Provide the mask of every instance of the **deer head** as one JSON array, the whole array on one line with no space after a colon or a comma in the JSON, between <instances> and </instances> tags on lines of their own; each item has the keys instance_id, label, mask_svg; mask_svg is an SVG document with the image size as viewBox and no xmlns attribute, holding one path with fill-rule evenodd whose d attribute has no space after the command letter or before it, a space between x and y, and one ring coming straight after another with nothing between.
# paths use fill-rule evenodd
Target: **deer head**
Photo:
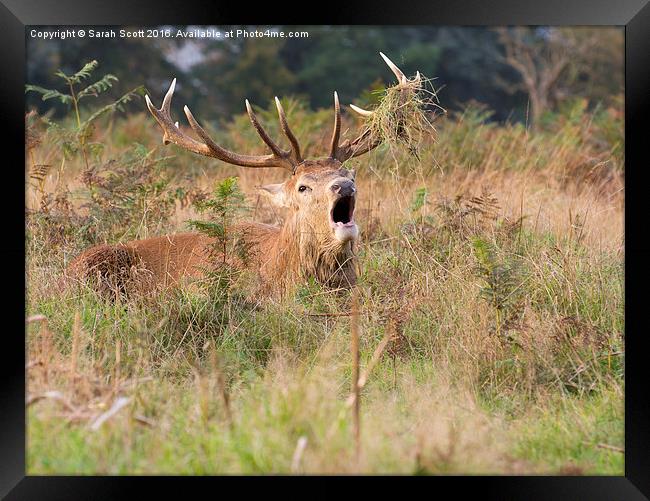
<instances>
[{"instance_id":1,"label":"deer head","mask_svg":"<svg viewBox=\"0 0 650 501\"><path fill-rule=\"evenodd\" d=\"M261 187L262 191L275 205L289 209L289 214L282 230L285 240L291 239L298 244L300 254L309 255L312 260L322 260L323 253L333 255L349 249L359 232L354 217L357 193L354 171L347 170L343 165L346 160L363 154L378 146L379 141L371 137L370 130L366 130L354 139L340 142L341 124L341 113L338 95L334 91L334 122L329 154L326 158L308 160L303 158L298 141L288 125L284 111L277 96L275 102L281 128L290 145L289 151L282 148L268 135L260 123L247 99L245 103L251 123L271 152L266 155L244 155L229 151L215 143L197 121L186 105L183 110L199 141L185 134L171 118L170 106L176 82L174 78L159 110L155 108L148 96L145 97L148 108L163 130L163 144L173 143L187 150L235 165L254 168L276 167L285 169L290 174L285 182ZM380 53L405 91L411 91L420 83L419 71L414 80L409 80L384 54ZM350 105L353 110L363 116L370 116L373 112Z\"/></svg>"},{"instance_id":2,"label":"deer head","mask_svg":"<svg viewBox=\"0 0 650 501\"><path fill-rule=\"evenodd\" d=\"M303 233L306 231L323 244L328 240L342 244L357 238L358 229L354 220L354 212L356 199L355 172L344 168L337 159L322 159L314 161L305 161L298 166L294 174L283 183L262 186L261 189L276 206L287 208L295 221L294 224L300 227Z\"/></svg>"}]
</instances>

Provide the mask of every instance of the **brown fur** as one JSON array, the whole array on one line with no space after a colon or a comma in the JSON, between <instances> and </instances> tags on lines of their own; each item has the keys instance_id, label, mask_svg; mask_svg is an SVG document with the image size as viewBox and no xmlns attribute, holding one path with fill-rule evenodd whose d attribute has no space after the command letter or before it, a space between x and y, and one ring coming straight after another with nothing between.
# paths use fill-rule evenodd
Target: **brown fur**
<instances>
[{"instance_id":1,"label":"brown fur","mask_svg":"<svg viewBox=\"0 0 650 501\"><path fill-rule=\"evenodd\" d=\"M312 277L324 285L335 288L348 287L355 283L356 276L353 264L353 238L342 241L336 238L330 224L329 213L338 196L331 188L334 182L353 182L353 174L342 168L338 160L305 161L285 183L264 188L274 202L288 209L288 215L282 227L250 222L241 223L233 227L238 252L226 257L228 263L240 269L257 270L260 280L260 292L267 295L284 292L296 282ZM223 255L215 252L214 239L199 233L180 233L114 245L101 245L86 250L71 262L66 271L66 278L92 282L100 290L127 292L134 288L148 290L178 285L186 278L200 278L218 262L223 259ZM297 189L303 184L309 185L309 191L301 192Z\"/></svg>"}]
</instances>

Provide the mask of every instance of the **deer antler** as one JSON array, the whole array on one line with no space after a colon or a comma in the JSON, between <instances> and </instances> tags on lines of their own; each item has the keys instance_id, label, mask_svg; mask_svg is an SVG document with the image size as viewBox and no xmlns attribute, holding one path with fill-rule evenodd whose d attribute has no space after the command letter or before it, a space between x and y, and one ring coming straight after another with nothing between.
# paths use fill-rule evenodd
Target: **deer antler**
<instances>
[{"instance_id":1,"label":"deer antler","mask_svg":"<svg viewBox=\"0 0 650 501\"><path fill-rule=\"evenodd\" d=\"M293 133L289 127L285 114L280 101L276 95L275 100L276 106L282 130L289 140L291 144L294 157L297 163L301 163L303 159L301 155L300 148L298 141Z\"/></svg>"},{"instance_id":2,"label":"deer antler","mask_svg":"<svg viewBox=\"0 0 650 501\"><path fill-rule=\"evenodd\" d=\"M331 141L330 158L334 158L342 162L352 157L366 153L380 144L381 140L373 141L367 141L371 130L367 130L351 142L347 140L340 144L339 143L341 123L340 106L337 92L334 93L335 122ZM362 110L367 113L373 113Z\"/></svg>"},{"instance_id":3,"label":"deer antler","mask_svg":"<svg viewBox=\"0 0 650 501\"><path fill-rule=\"evenodd\" d=\"M335 119L333 132L331 141L330 154L330 158L337 158L339 147L339 142L341 123L340 106L337 92L334 90L334 101Z\"/></svg>"},{"instance_id":4,"label":"deer antler","mask_svg":"<svg viewBox=\"0 0 650 501\"><path fill-rule=\"evenodd\" d=\"M335 121L330 157L335 158L341 162L353 157L359 156L368 152L376 147L381 143L380 139L370 140L370 130L366 129L362 134L352 141L348 140L339 145L338 143L340 131L340 109L337 95L335 91ZM403 72L384 54L380 51L381 56L398 79L398 87L407 92L419 86L421 79L419 70L413 80L409 81ZM374 111L365 110L357 106L350 104L351 109L362 116L366 117L374 115Z\"/></svg>"},{"instance_id":5,"label":"deer antler","mask_svg":"<svg viewBox=\"0 0 650 501\"><path fill-rule=\"evenodd\" d=\"M177 80L174 78L159 110L155 108L148 95L144 96L149 110L163 129L163 144L173 143L187 150L206 156L213 157L231 164L247 167L281 167L293 172L297 164L300 150L296 150L298 142L285 124L281 126L289 138L293 137L292 146L296 158L292 158L290 152L282 150L271 139L259 123L246 99L246 105L249 116L253 125L260 136L273 152L269 155L244 155L232 152L216 144L196 120L187 106L183 108L190 125L202 142L197 141L180 130L178 122L174 123L171 117L170 110L171 101ZM284 117L280 117L281 123Z\"/></svg>"},{"instance_id":6,"label":"deer antler","mask_svg":"<svg viewBox=\"0 0 650 501\"><path fill-rule=\"evenodd\" d=\"M177 80L174 78L159 110L155 108L147 94L145 98L148 109L163 129L163 144L173 143L192 152L215 158L231 164L247 167L281 167L293 172L298 165L303 162L299 142L289 127L285 114L279 99L275 96L275 101L281 128L291 145L291 151L284 150L272 140L257 119L248 100L245 101L247 111L252 124L261 138L271 151L270 155L244 155L232 152L215 143L197 121L187 106L183 108L190 125L201 141L198 141L184 133L179 127L178 122L173 122L170 112L171 101ZM329 157L343 162L350 158L361 155L380 145L381 139L371 139L370 130L366 130L354 140L347 140L339 145L341 125L340 105L337 92L334 92L334 100L335 118ZM414 79L409 81L403 72L386 56L381 52L379 53L398 79L398 89L408 92L419 86L421 78L418 71ZM363 116L371 116L374 112L350 105L353 110Z\"/></svg>"}]
</instances>

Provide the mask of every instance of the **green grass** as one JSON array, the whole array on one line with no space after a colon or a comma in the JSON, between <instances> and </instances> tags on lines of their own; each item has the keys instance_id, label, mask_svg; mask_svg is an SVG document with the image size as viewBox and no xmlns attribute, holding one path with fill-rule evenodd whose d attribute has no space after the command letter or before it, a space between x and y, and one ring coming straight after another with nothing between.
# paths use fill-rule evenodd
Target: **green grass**
<instances>
[{"instance_id":1,"label":"green grass","mask_svg":"<svg viewBox=\"0 0 650 501\"><path fill-rule=\"evenodd\" d=\"M516 429L517 442L513 451L516 456L529 462L537 463L543 471L554 472L574 466L580 474L622 475L624 471L624 453L605 446L611 446L622 449L624 441L622 422L624 413L621 388L616 387L604 389L594 397L579 399L569 397L559 398L543 407L534 409Z\"/></svg>"}]
</instances>

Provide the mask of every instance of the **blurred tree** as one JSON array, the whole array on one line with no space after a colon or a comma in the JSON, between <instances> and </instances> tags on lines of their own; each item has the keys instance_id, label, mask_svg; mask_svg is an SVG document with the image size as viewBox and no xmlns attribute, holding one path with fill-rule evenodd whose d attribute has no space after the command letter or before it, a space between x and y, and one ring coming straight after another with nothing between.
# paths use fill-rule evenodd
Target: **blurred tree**
<instances>
[{"instance_id":1,"label":"blurred tree","mask_svg":"<svg viewBox=\"0 0 650 501\"><path fill-rule=\"evenodd\" d=\"M494 110L493 119L504 120L510 117L513 110L521 106L523 95L512 95L494 83L494 75L504 69L498 58L499 52L499 45L496 34L491 29L480 27L443 27L438 30L434 43L441 49L440 63L436 75L436 86L441 88L439 95L442 105L449 110L458 110L464 108L468 102L479 102Z\"/></svg>"},{"instance_id":2,"label":"blurred tree","mask_svg":"<svg viewBox=\"0 0 650 501\"><path fill-rule=\"evenodd\" d=\"M514 81L499 80L499 84L510 92L523 90L527 93L530 104L530 118L535 127L543 113L556 107L558 102L574 94L585 95L582 83L586 80L592 82L596 81L607 82L608 78L617 79L616 75L600 74L597 62L603 63L602 49L605 41L611 37L612 32L607 33L601 29L564 28L544 27L536 28L520 27L496 28L504 53L500 59L517 72L520 78ZM619 58L622 62L622 46L618 45ZM610 60L612 55L611 51L605 59ZM592 87L591 98L604 97L593 95ZM622 78L622 67L617 78ZM605 84L606 88L611 89L609 85Z\"/></svg>"},{"instance_id":3,"label":"blurred tree","mask_svg":"<svg viewBox=\"0 0 650 501\"><path fill-rule=\"evenodd\" d=\"M213 43L206 51L205 60L191 70L193 77L201 82L201 87L205 90L198 101L198 109L213 111L211 118L215 118L215 111L226 117L244 110L244 100L248 99L253 104L266 108L275 95L280 95L293 92L296 78L279 55L284 44L283 40L273 41L261 38L250 38L243 41L239 40Z\"/></svg>"},{"instance_id":4,"label":"blurred tree","mask_svg":"<svg viewBox=\"0 0 650 501\"><path fill-rule=\"evenodd\" d=\"M585 40L594 40L582 54L582 60L569 66L565 80L565 91L555 96L555 105L562 99L572 95L588 98L592 106L602 103L606 106L618 106L621 102L621 98L624 88L624 33L622 27L581 27L572 29L572 34L581 44Z\"/></svg>"}]
</instances>

